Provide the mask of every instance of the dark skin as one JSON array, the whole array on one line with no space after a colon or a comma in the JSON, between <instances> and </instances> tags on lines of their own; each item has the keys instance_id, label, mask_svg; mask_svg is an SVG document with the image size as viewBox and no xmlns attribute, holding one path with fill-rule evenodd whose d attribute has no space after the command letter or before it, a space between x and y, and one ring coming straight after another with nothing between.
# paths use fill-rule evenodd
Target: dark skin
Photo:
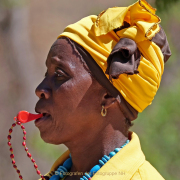
<instances>
[{"instance_id":1,"label":"dark skin","mask_svg":"<svg viewBox=\"0 0 180 180\"><path fill-rule=\"evenodd\" d=\"M39 113L44 113L44 117L39 120L36 120L35 124L40 130L41 137L45 142L53 144L64 144L67 146L71 153L73 164L70 172L89 172L94 165L98 164L98 160L102 158L103 155L107 155L116 148L121 146L126 142L128 129L125 123L125 118L121 111L120 111L118 103L115 98L110 95L105 88L102 87L92 76L87 70L70 43L65 39L59 39L52 45L46 61L47 71L45 78L39 85L36 90L36 94L39 98L35 110ZM104 118L101 115L102 104L107 110L107 114ZM79 180L80 176L68 176L65 180Z\"/></svg>"}]
</instances>

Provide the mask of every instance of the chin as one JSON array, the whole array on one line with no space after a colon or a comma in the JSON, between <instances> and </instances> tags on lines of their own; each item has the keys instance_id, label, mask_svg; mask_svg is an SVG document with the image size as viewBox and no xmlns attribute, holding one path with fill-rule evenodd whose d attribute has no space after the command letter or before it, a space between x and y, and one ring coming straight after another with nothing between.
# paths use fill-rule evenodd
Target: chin
<instances>
[{"instance_id":1,"label":"chin","mask_svg":"<svg viewBox=\"0 0 180 180\"><path fill-rule=\"evenodd\" d=\"M50 144L54 144L52 142L52 138L50 138L51 136L47 134L49 133L44 132L40 132L41 139L45 142Z\"/></svg>"},{"instance_id":2,"label":"chin","mask_svg":"<svg viewBox=\"0 0 180 180\"><path fill-rule=\"evenodd\" d=\"M42 134L40 131L40 135L43 141L50 144L58 145L63 144L60 140L59 138L57 142L55 138L52 138L52 136L50 134L46 133L43 132Z\"/></svg>"}]
</instances>

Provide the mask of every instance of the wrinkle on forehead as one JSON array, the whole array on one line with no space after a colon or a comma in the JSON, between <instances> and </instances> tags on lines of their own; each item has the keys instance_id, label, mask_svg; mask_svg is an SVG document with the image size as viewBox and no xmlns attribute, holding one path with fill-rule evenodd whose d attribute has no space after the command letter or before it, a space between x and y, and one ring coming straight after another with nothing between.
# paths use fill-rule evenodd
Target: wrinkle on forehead
<instances>
[{"instance_id":1,"label":"wrinkle on forehead","mask_svg":"<svg viewBox=\"0 0 180 180\"><path fill-rule=\"evenodd\" d=\"M73 54L73 50L69 43L66 39L57 39L51 47L46 61L46 67L47 65L50 61L48 60L51 60L53 58L63 61L65 58L66 57L72 57Z\"/></svg>"},{"instance_id":2,"label":"wrinkle on forehead","mask_svg":"<svg viewBox=\"0 0 180 180\"><path fill-rule=\"evenodd\" d=\"M76 47L71 39L70 39L66 37L62 37L58 39L53 43L52 47L51 45L50 53L55 53L56 57L57 55L59 59L63 59L62 57L63 53L66 53L69 57L73 57L71 56L75 55L77 59L78 58L88 73L92 76L92 72L89 69L85 61L82 56L76 48ZM59 49L58 46L61 46L62 48L63 49ZM59 52L56 51L59 50ZM55 48L56 50L53 49ZM67 48L68 50L65 49Z\"/></svg>"},{"instance_id":3,"label":"wrinkle on forehead","mask_svg":"<svg viewBox=\"0 0 180 180\"><path fill-rule=\"evenodd\" d=\"M74 44L69 38L63 37L56 40L51 47L45 64L46 64L46 67L50 67L52 65L50 64L55 64L59 66L60 67L64 68L70 72L71 70L76 71L79 69L80 64L81 64L82 64L84 68L89 74L92 78L93 78L92 74L87 65L85 61L79 52L76 48ZM77 63L78 60L81 63Z\"/></svg>"},{"instance_id":4,"label":"wrinkle on forehead","mask_svg":"<svg viewBox=\"0 0 180 180\"><path fill-rule=\"evenodd\" d=\"M51 47L47 58L46 61L46 66L47 64L47 63L51 62L51 60L52 58L57 60L58 61L64 61L69 58L75 58L71 56L74 54L73 53L73 51L71 47L68 42L63 40L64 41L57 40Z\"/></svg>"}]
</instances>

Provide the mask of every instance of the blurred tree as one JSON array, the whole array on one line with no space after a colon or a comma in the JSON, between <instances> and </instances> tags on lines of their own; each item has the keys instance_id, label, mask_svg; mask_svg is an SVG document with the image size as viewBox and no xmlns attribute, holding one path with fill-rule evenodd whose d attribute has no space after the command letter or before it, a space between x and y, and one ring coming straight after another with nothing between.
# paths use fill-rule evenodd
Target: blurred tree
<instances>
[{"instance_id":1,"label":"blurred tree","mask_svg":"<svg viewBox=\"0 0 180 180\"><path fill-rule=\"evenodd\" d=\"M155 0L155 5L159 11L163 11L166 10L171 7L171 5L178 2L180 0Z\"/></svg>"},{"instance_id":2,"label":"blurred tree","mask_svg":"<svg viewBox=\"0 0 180 180\"><path fill-rule=\"evenodd\" d=\"M0 80L1 84L0 93L1 94L0 99L1 104L0 113L2 119L0 129L0 137L3 137L4 140L0 142L0 149L1 155L0 157L2 166L1 167L0 175L0 179L11 179L13 172L15 176L17 176L11 165L11 161L12 160L8 159L9 155L6 138L8 130L13 121L12 117L17 113L18 109L24 109L25 106L27 110L32 110L31 104L35 103L34 94L34 90L36 85L34 81L37 78L36 73L37 67L36 62L31 49L31 42L29 30L29 25L28 20L29 16L28 9L25 5L26 0L0 0L0 65ZM19 162L20 159L23 159L22 153L26 159L24 149L18 147L21 143L22 139L22 135L21 131L16 130L13 135L17 142L13 146L16 152L17 149L19 153L15 154L18 164L24 173L26 174L30 171L24 165L23 167L23 162ZM29 179L34 179L34 175L29 174ZM27 130L33 127L32 126L28 126ZM12 171L12 173L8 173L8 171Z\"/></svg>"}]
</instances>

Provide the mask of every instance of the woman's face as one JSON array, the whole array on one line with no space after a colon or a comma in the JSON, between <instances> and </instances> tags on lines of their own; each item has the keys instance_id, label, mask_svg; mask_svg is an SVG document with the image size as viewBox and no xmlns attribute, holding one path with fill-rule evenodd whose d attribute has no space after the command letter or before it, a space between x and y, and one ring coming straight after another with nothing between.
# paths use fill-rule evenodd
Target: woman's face
<instances>
[{"instance_id":1,"label":"woman's face","mask_svg":"<svg viewBox=\"0 0 180 180\"><path fill-rule=\"evenodd\" d=\"M99 84L88 72L85 68L84 62L82 62L69 41L65 39L58 39L51 48L46 61L47 71L44 79L39 85L36 90L36 93L40 100L37 102L35 110L39 113L43 113L43 117L35 121L35 125L39 128L42 139L46 142L55 144L59 144L64 143L80 136L88 136L87 131L93 129L94 126L100 126L102 122L96 120L100 116L102 96L105 90Z\"/></svg>"}]
</instances>

